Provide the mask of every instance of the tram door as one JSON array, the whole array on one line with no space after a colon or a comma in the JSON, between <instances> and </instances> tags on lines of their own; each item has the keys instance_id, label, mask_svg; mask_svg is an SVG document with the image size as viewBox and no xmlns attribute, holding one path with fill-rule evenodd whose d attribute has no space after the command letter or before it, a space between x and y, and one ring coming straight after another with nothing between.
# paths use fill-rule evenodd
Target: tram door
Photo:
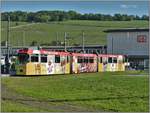
<instances>
[{"instance_id":1,"label":"tram door","mask_svg":"<svg viewBox=\"0 0 150 113\"><path fill-rule=\"evenodd\" d=\"M71 66L70 59L71 61L70 56L66 56L66 60L65 69L65 74L70 74L70 68Z\"/></svg>"},{"instance_id":2,"label":"tram door","mask_svg":"<svg viewBox=\"0 0 150 113\"><path fill-rule=\"evenodd\" d=\"M73 56L71 54L70 59L70 73L71 75L73 73L72 69L73 71Z\"/></svg>"},{"instance_id":3,"label":"tram door","mask_svg":"<svg viewBox=\"0 0 150 113\"><path fill-rule=\"evenodd\" d=\"M116 66L117 68L116 61L117 60L116 57L113 57L109 56L108 59L108 71L112 71L110 72L116 71Z\"/></svg>"},{"instance_id":4,"label":"tram door","mask_svg":"<svg viewBox=\"0 0 150 113\"><path fill-rule=\"evenodd\" d=\"M118 56L117 61L118 59L118 71L124 71L125 70L125 66L123 62L123 56Z\"/></svg>"},{"instance_id":5,"label":"tram door","mask_svg":"<svg viewBox=\"0 0 150 113\"><path fill-rule=\"evenodd\" d=\"M103 66L102 57L98 57L98 72L103 72L104 70L103 71Z\"/></svg>"},{"instance_id":6,"label":"tram door","mask_svg":"<svg viewBox=\"0 0 150 113\"><path fill-rule=\"evenodd\" d=\"M98 72L104 72L108 70L108 66L107 63L108 65L108 60L107 56L99 56L98 68Z\"/></svg>"}]
</instances>

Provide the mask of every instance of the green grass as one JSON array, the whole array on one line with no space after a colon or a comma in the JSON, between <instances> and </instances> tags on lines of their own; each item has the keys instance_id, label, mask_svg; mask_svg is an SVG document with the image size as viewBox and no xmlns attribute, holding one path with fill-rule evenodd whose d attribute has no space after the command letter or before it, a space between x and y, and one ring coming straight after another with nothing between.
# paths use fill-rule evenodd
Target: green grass
<instances>
[{"instance_id":1,"label":"green grass","mask_svg":"<svg viewBox=\"0 0 150 113\"><path fill-rule=\"evenodd\" d=\"M56 40L56 34L58 31L58 38L60 41L64 41L64 32L67 32L69 37L71 37L69 44L71 45L75 43L81 44L82 32L83 30L85 33L85 37L86 41L85 44L106 44L106 33L102 31L109 29L122 28L139 28L148 27L148 21L92 21L80 20L82 21L77 20L73 20L71 21L58 22L44 23L34 24L34 25L18 28L11 29L10 37L10 41L12 45L22 45L23 31L25 31L25 40L26 45L29 45L34 40L38 41L39 44L43 43L47 43ZM6 39L6 31L5 29L2 33L2 41ZM6 24L4 23L2 22L2 24Z\"/></svg>"},{"instance_id":2,"label":"green grass","mask_svg":"<svg viewBox=\"0 0 150 113\"><path fill-rule=\"evenodd\" d=\"M41 100L45 101L49 99L52 100L60 102L67 102L72 104L72 105L84 107L88 109L92 109L96 111L120 111L141 112L147 111L149 110L148 105L149 107L148 100L149 93L148 82L148 76L128 76L126 75L131 73L129 72L123 72L122 74L117 72L112 73L109 72L105 73L92 73L88 74L68 75L49 76L39 77L18 77L2 78L2 83L6 85L10 88L14 90L19 94L20 94L31 97ZM133 74L136 74L136 72L130 72ZM58 102L53 102L56 103Z\"/></svg>"},{"instance_id":3,"label":"green grass","mask_svg":"<svg viewBox=\"0 0 150 113\"><path fill-rule=\"evenodd\" d=\"M10 22L10 27L15 27L16 26L29 24L26 22ZM2 21L1 24L1 28L3 29L7 29L7 26L8 22L6 21Z\"/></svg>"},{"instance_id":4,"label":"green grass","mask_svg":"<svg viewBox=\"0 0 150 113\"><path fill-rule=\"evenodd\" d=\"M24 105L20 103L9 101L1 101L2 107L1 106L1 111L6 112L21 112L19 111L24 112L36 112L43 111L43 110L36 108L31 107L26 105Z\"/></svg>"}]
</instances>

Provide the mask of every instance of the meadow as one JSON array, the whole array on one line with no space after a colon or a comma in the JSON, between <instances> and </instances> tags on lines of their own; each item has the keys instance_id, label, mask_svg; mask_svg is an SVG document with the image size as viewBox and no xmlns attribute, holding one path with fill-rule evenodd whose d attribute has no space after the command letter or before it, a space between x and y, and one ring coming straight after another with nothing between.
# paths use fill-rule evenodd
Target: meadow
<instances>
[{"instance_id":1,"label":"meadow","mask_svg":"<svg viewBox=\"0 0 150 113\"><path fill-rule=\"evenodd\" d=\"M1 79L2 87L2 100L1 107L3 112L24 111L30 112L32 111L36 112L41 111L56 111L60 112L67 111L107 111L117 112L115 111L124 112L148 112L149 108L149 100L148 76L128 76L135 74L144 74L140 72L128 72L112 73L106 72L108 73L94 73L74 75L65 75L49 76L27 77L5 77ZM106 36L107 34L103 31L108 29L125 28L148 28L148 21L84 21L86 20L79 21L73 20L71 21L56 22L46 23L36 23L16 22L11 22L10 35L10 42L11 46L16 46L23 45L23 36L25 39L25 45L30 45L33 40L37 41L39 45L40 44L45 43L49 43L56 40L56 35L58 31L58 40L64 42L64 32L67 32L70 39L68 44L72 45L76 43L81 45L82 31L86 32L85 33L85 44L106 44ZM2 22L1 37L1 41L6 40L6 36L7 26L6 22ZM23 32L25 32L24 37Z\"/></svg>"},{"instance_id":2,"label":"meadow","mask_svg":"<svg viewBox=\"0 0 150 113\"><path fill-rule=\"evenodd\" d=\"M69 45L77 44L81 44L82 36L82 34L83 30L85 34L85 44L91 45L96 44L100 45L101 44L106 44L106 36L107 34L103 31L108 29L125 28L148 28L149 23L147 22L149 21L97 21L77 20L71 20L69 21L58 22L42 23L34 23L36 24L31 23L21 22L17 22L17 26L22 25L27 25L25 26L13 28L15 25L16 27L16 22L11 22L10 37L10 42L12 46L16 46L23 45L24 42L26 46L27 45L30 45L33 40L38 42L38 44L49 43L50 43L57 40L57 36L59 41L64 42L64 32L67 32L67 36L69 39ZM6 38L7 34L6 30L7 32L6 22L2 22L2 36L1 40L4 41ZM24 40L25 40L23 43L23 37L25 37ZM33 25L28 25L31 24Z\"/></svg>"},{"instance_id":3,"label":"meadow","mask_svg":"<svg viewBox=\"0 0 150 113\"><path fill-rule=\"evenodd\" d=\"M6 77L2 78L2 111L8 112L15 111L55 111L61 112L68 111L68 112L75 111L105 111L110 112L108 111L115 112L148 112L149 108L149 89L148 84L149 82L148 77L148 73L138 71L136 72L114 72L96 73L64 75L43 76L33 77Z\"/></svg>"}]
</instances>

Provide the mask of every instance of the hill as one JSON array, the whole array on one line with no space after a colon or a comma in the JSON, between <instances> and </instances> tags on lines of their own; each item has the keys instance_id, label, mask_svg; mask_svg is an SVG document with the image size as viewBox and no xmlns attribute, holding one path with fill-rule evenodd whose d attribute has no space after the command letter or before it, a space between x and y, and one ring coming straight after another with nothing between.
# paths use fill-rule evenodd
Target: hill
<instances>
[{"instance_id":1,"label":"hill","mask_svg":"<svg viewBox=\"0 0 150 113\"><path fill-rule=\"evenodd\" d=\"M85 44L106 44L106 33L102 32L107 29L124 28L133 28L148 27L148 21L103 21L97 21L77 20L71 20L69 21L58 22L40 23L34 23L18 22L18 24L15 23L17 22L11 22L10 38L10 42L12 46L22 45L23 43L23 37L25 37L24 39L25 45L30 45L33 40L38 42L38 44L49 43L53 42L51 41L56 41L56 37L58 36L58 40L62 41L63 43L64 39L64 32L66 32L68 33L69 41L69 45L77 44L81 44L82 32L83 30L85 33ZM6 38L7 34L6 22L2 22L2 36L1 41L4 41ZM24 35L23 33L24 31Z\"/></svg>"}]
</instances>

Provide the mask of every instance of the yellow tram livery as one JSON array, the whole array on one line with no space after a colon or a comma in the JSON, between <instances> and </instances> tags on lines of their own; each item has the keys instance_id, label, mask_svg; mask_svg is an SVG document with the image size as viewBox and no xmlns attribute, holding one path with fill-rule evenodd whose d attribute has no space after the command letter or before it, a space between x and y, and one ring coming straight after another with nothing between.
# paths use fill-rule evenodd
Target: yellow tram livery
<instances>
[{"instance_id":1,"label":"yellow tram livery","mask_svg":"<svg viewBox=\"0 0 150 113\"><path fill-rule=\"evenodd\" d=\"M22 49L18 51L18 57L17 55L18 61L17 59L18 63L16 63L15 67L16 73L14 74L19 75L42 75L61 74L81 73L97 72L101 72L110 71L110 72L117 71L125 71L125 68L124 55L119 55L101 54L97 54L99 55L93 54L77 53L61 52L47 51L42 49L40 50L36 50L25 48L27 49Z\"/></svg>"},{"instance_id":2,"label":"yellow tram livery","mask_svg":"<svg viewBox=\"0 0 150 113\"><path fill-rule=\"evenodd\" d=\"M42 50L41 50L23 49L18 51L18 61L19 61L17 65L16 66L16 74L19 75L42 75L59 74L69 74L70 72L70 53L66 52L54 52Z\"/></svg>"},{"instance_id":3,"label":"yellow tram livery","mask_svg":"<svg viewBox=\"0 0 150 113\"><path fill-rule=\"evenodd\" d=\"M113 72L114 71L125 71L125 69L124 56L122 55L118 55L104 54L99 54L98 57L98 72L102 72L109 71Z\"/></svg>"}]
</instances>

